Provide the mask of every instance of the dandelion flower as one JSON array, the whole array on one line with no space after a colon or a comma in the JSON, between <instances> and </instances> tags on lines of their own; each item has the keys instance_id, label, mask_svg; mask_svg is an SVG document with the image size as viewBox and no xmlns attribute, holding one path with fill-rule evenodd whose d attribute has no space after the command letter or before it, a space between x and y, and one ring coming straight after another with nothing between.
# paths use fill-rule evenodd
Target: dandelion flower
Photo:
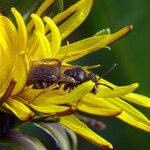
<instances>
[{"instance_id":1,"label":"dandelion flower","mask_svg":"<svg viewBox=\"0 0 150 150\"><path fill-rule=\"evenodd\" d=\"M94 94L91 92L95 84L91 79L73 88L71 92L65 91L62 88L54 90L55 85L49 86L46 88L33 88L33 85L28 86L27 83L30 71L35 68L37 69L43 65L48 66L56 65L58 62L54 60L60 61L62 66L72 67L76 67L69 64L71 62L97 50L104 48L109 48L108 45L122 37L132 30L132 25L123 28L117 32L112 34L107 33L100 34L72 43L68 43L65 45L61 45L62 41L76 29L85 19L89 13L93 4L93 0L81 0L62 12L51 18L47 16L41 17L49 6L55 1L53 0L45 0L36 11L31 15L31 19L25 24L24 20L20 13L14 8L11 9L16 21L17 26L15 26L9 18L3 15L0 15L0 62L2 67L0 71L1 71L0 83L1 111L8 112L12 112L19 120L24 121L39 122L39 126L46 128L46 124L41 124L40 122L52 121L55 117L59 119L58 124L62 125L100 147L104 149L113 149L113 145L95 133L74 115L74 111L82 112L98 116L113 116L133 126L141 129L150 132L150 122L143 114L128 103L131 102L146 107L150 107L150 98L132 92L138 87L138 82L127 86L117 86L101 78L99 81L100 90ZM89 70L90 66L88 67L80 67L88 74L90 74ZM9 138L13 138L16 135L21 136L11 131ZM35 76L39 79L40 75ZM43 72L40 73L43 75L44 76Z\"/></svg>"}]
</instances>

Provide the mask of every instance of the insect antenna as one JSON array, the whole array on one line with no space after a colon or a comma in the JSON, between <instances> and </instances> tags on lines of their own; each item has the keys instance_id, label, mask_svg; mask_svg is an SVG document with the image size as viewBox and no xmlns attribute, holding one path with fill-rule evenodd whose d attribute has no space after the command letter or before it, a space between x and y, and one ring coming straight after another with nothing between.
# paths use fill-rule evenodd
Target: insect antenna
<instances>
[{"instance_id":1,"label":"insect antenna","mask_svg":"<svg viewBox=\"0 0 150 150\"><path fill-rule=\"evenodd\" d=\"M98 80L99 82L101 78L102 78L111 72L117 65L116 63L114 64L109 68L108 67L108 71L107 69L99 78ZM113 90L113 88L106 84L102 83L97 83L97 85L103 85Z\"/></svg>"},{"instance_id":2,"label":"insect antenna","mask_svg":"<svg viewBox=\"0 0 150 150\"><path fill-rule=\"evenodd\" d=\"M108 71L107 69L100 77L99 80L111 72L117 65L116 63L114 64L109 68L108 67Z\"/></svg>"}]
</instances>

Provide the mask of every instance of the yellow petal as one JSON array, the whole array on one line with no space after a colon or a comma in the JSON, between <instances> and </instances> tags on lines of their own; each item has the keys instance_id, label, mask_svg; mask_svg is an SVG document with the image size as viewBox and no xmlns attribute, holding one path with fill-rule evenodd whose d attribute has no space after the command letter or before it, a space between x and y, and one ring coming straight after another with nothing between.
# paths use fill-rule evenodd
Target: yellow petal
<instances>
[{"instance_id":1,"label":"yellow petal","mask_svg":"<svg viewBox=\"0 0 150 150\"><path fill-rule=\"evenodd\" d=\"M6 84L1 84L5 90L4 91L6 90L6 86L7 88L11 79L16 80L17 83L14 90L13 91L12 95L17 93L21 91L23 88L25 84L28 72L28 61L27 57L25 53L27 38L27 36L25 26L23 19L19 13L14 9L16 8L12 8L12 11L16 19L18 28L18 30L17 32L11 21L10 21L4 17L1 16L0 18L1 20L0 21L1 29L0 29L2 37L0 37L2 42L4 42L5 43L1 44L1 56L0 54L1 62L1 66L3 66L1 70L2 71L4 71L1 76L1 82L6 82ZM6 78L6 80L3 76L3 74ZM2 65L5 64L4 66Z\"/></svg>"},{"instance_id":2,"label":"yellow petal","mask_svg":"<svg viewBox=\"0 0 150 150\"><path fill-rule=\"evenodd\" d=\"M55 92L53 91L50 92L48 91L43 94L42 94L38 97L32 102L33 104L40 105L39 103L43 102L44 103L48 103L48 102L52 104L69 104L73 102L77 102L84 96L91 91L94 85L95 84L91 81L87 81L89 82L86 82L82 84L73 90L73 91L62 96L53 95L52 92Z\"/></svg>"},{"instance_id":3,"label":"yellow petal","mask_svg":"<svg viewBox=\"0 0 150 150\"><path fill-rule=\"evenodd\" d=\"M113 149L113 146L111 144L101 137L88 128L87 126L74 116L72 115L68 116L62 117L61 116L60 123L63 125L73 131L89 141L93 143L102 148L109 150Z\"/></svg>"},{"instance_id":4,"label":"yellow petal","mask_svg":"<svg viewBox=\"0 0 150 150\"><path fill-rule=\"evenodd\" d=\"M146 107L150 108L150 98L143 95L138 94L134 93L130 93L126 95L125 95L122 97L123 99L136 104Z\"/></svg>"},{"instance_id":5,"label":"yellow petal","mask_svg":"<svg viewBox=\"0 0 150 150\"><path fill-rule=\"evenodd\" d=\"M59 52L58 53L57 57L58 59L62 59L63 55L64 57L64 52L66 51L66 56L65 61L67 62L72 61L84 56L84 55L88 55L87 54L95 51L99 49L104 48L105 45L107 45L109 39L109 35L105 35L107 36L93 37L92 37L85 39L81 40L77 42L69 44L65 46L63 46L61 47ZM67 49L67 51L65 50Z\"/></svg>"},{"instance_id":6,"label":"yellow petal","mask_svg":"<svg viewBox=\"0 0 150 150\"><path fill-rule=\"evenodd\" d=\"M101 78L99 82L103 84L105 84L109 86L114 89L117 87L117 86L106 80L102 78Z\"/></svg>"},{"instance_id":7,"label":"yellow petal","mask_svg":"<svg viewBox=\"0 0 150 150\"><path fill-rule=\"evenodd\" d=\"M37 31L43 34L45 34L45 28L43 22L41 18L35 14L32 14L31 17L33 19L35 26L35 33Z\"/></svg>"},{"instance_id":8,"label":"yellow petal","mask_svg":"<svg viewBox=\"0 0 150 150\"><path fill-rule=\"evenodd\" d=\"M140 112L132 106L124 101L118 98L111 98L113 99L108 98L107 100L118 107L119 108L121 108L123 110L121 114L117 116L115 116L119 119L120 119L133 126L148 132L150 132L150 120L147 119L146 116L145 116Z\"/></svg>"},{"instance_id":9,"label":"yellow petal","mask_svg":"<svg viewBox=\"0 0 150 150\"><path fill-rule=\"evenodd\" d=\"M54 17L53 20L56 24L60 24L61 22L67 18L72 14L76 12L74 11L76 11L80 8L79 7L83 1L79 0L81 1L79 1L72 5L68 8ZM46 26L46 32L50 31L49 30L48 26Z\"/></svg>"},{"instance_id":10,"label":"yellow petal","mask_svg":"<svg viewBox=\"0 0 150 150\"><path fill-rule=\"evenodd\" d=\"M122 97L120 94L121 98L122 98L127 101L140 105L146 107L150 107L150 102L149 97L144 96L139 94L133 93L127 93L126 95L122 95ZM102 82L100 83L103 83L113 88L113 89L117 88L117 86L109 82L104 79L99 80ZM104 89L104 86L103 87Z\"/></svg>"},{"instance_id":11,"label":"yellow petal","mask_svg":"<svg viewBox=\"0 0 150 150\"><path fill-rule=\"evenodd\" d=\"M116 87L112 89L109 88L103 85L99 85L100 87L100 89L98 93L97 92L97 96L105 98L107 98L120 97L132 92L138 87L138 83L133 83L135 84L127 85L129 86Z\"/></svg>"},{"instance_id":12,"label":"yellow petal","mask_svg":"<svg viewBox=\"0 0 150 150\"><path fill-rule=\"evenodd\" d=\"M86 113L95 115L100 116L114 116L118 115L122 112L121 109L112 104L103 98L101 98L92 94L87 94L89 95L84 96L79 102L76 107L77 107L77 109L81 111Z\"/></svg>"},{"instance_id":13,"label":"yellow petal","mask_svg":"<svg viewBox=\"0 0 150 150\"><path fill-rule=\"evenodd\" d=\"M45 1L41 4L36 13L37 16L41 16L46 10L54 1L55 0L43 0ZM30 20L26 27L27 28L27 32L30 33L31 33L31 31L34 25L33 20Z\"/></svg>"},{"instance_id":14,"label":"yellow petal","mask_svg":"<svg viewBox=\"0 0 150 150\"><path fill-rule=\"evenodd\" d=\"M15 17L17 24L18 28L17 33L16 46L14 50L15 51L17 52L16 56L14 58L14 64L15 68L12 79L16 80L17 83L13 92L13 93L17 93L22 90L25 84L27 78L28 70L29 66L28 59L25 52L26 51L27 41L27 36L25 24L23 19L19 12L14 8L11 9L11 10Z\"/></svg>"},{"instance_id":15,"label":"yellow petal","mask_svg":"<svg viewBox=\"0 0 150 150\"><path fill-rule=\"evenodd\" d=\"M41 106L38 102L39 105L35 105L31 103L29 105L31 108L41 113L57 113L66 111L70 108L69 107L65 106L54 105L49 103L46 104L46 103L43 104L41 100ZM44 105L45 104L47 105Z\"/></svg>"},{"instance_id":16,"label":"yellow petal","mask_svg":"<svg viewBox=\"0 0 150 150\"><path fill-rule=\"evenodd\" d=\"M5 102L1 105L4 107L13 112L20 120L24 121L30 119L34 116L34 114L27 106L20 102L14 99L10 98L9 98L5 104Z\"/></svg>"},{"instance_id":17,"label":"yellow petal","mask_svg":"<svg viewBox=\"0 0 150 150\"><path fill-rule=\"evenodd\" d=\"M42 96L46 94L44 89L42 89L40 90L28 88L21 92L23 93L19 94L21 95L15 96L15 100L16 99L21 102L25 104L35 110L41 113L51 113L53 114L66 111L70 109L70 107L57 105L51 104L49 100L49 97L43 97L45 96ZM52 96L54 92L55 91L51 91L50 94ZM47 91L48 93L50 92L48 91Z\"/></svg>"},{"instance_id":18,"label":"yellow petal","mask_svg":"<svg viewBox=\"0 0 150 150\"><path fill-rule=\"evenodd\" d=\"M11 79L12 75L12 72L14 71L14 67L12 71L11 69L10 71L11 71L9 76L8 77L7 75L5 80L1 80L4 78L1 78L0 83L1 83L0 86L0 98L2 98L5 93L10 85L12 77ZM14 89L12 89L12 93L13 92ZM11 96L13 94L11 93L10 93ZM4 71L3 73L5 74ZM1 77L3 77L2 75ZM3 70L2 69L2 71L3 71Z\"/></svg>"},{"instance_id":19,"label":"yellow petal","mask_svg":"<svg viewBox=\"0 0 150 150\"><path fill-rule=\"evenodd\" d=\"M38 97L42 94L44 93L44 89L38 89L40 90L29 88L31 87L27 88L29 87L25 88L24 87L24 91L23 89L22 92L18 95L13 96L16 97L14 98L21 102L27 104L31 103Z\"/></svg>"},{"instance_id":20,"label":"yellow petal","mask_svg":"<svg viewBox=\"0 0 150 150\"><path fill-rule=\"evenodd\" d=\"M132 31L133 27L132 25L129 25L123 28L117 32L110 35L110 38L108 44L110 44L123 37L131 31Z\"/></svg>"},{"instance_id":21,"label":"yellow petal","mask_svg":"<svg viewBox=\"0 0 150 150\"><path fill-rule=\"evenodd\" d=\"M44 21L46 22L49 27L51 31L52 39L50 40L51 42L51 51L52 57L55 57L57 53L60 48L61 44L61 38L59 30L56 25L50 18L46 17L44 17Z\"/></svg>"},{"instance_id":22,"label":"yellow petal","mask_svg":"<svg viewBox=\"0 0 150 150\"><path fill-rule=\"evenodd\" d=\"M102 48L104 48L109 44L117 40L125 35L130 31L131 31L131 26L128 26L124 28L113 34L108 35L104 35L93 37L92 37L85 39L79 41L71 44L65 45L67 46L62 46L59 51L57 57L58 59L62 59L63 55L64 57L64 52L65 52L67 48L67 51L66 62L69 61L77 60L78 56L83 57L83 56L93 52Z\"/></svg>"},{"instance_id":23,"label":"yellow petal","mask_svg":"<svg viewBox=\"0 0 150 150\"><path fill-rule=\"evenodd\" d=\"M0 26L2 30L2 28L6 30L4 31L7 33L4 33L8 36L9 40L9 43L7 39L7 44L13 46L11 47L15 47L16 43L17 35L17 31L14 25L8 18L4 16L0 16ZM7 36L2 35L5 37Z\"/></svg>"},{"instance_id":24,"label":"yellow petal","mask_svg":"<svg viewBox=\"0 0 150 150\"><path fill-rule=\"evenodd\" d=\"M6 90L9 84L11 79L12 79L12 73L13 73L15 68L14 65L14 58L15 58L17 53L16 52L14 46L15 48L15 42L17 41L13 41L17 39L17 33L15 27L11 21L7 18L3 16L0 16L0 67L1 65L0 74L0 97L2 97L2 96Z\"/></svg>"},{"instance_id":25,"label":"yellow petal","mask_svg":"<svg viewBox=\"0 0 150 150\"><path fill-rule=\"evenodd\" d=\"M12 71L14 70L12 61L11 57L9 60L7 59L10 55L11 56L8 50L7 52L5 51L9 49L5 47L7 47L7 44L4 42L6 42L1 34L1 30L0 32L0 61L1 59L0 64L1 67L0 72L0 97L2 97L2 95L3 95L5 91L8 86L9 83L11 79Z\"/></svg>"},{"instance_id":26,"label":"yellow petal","mask_svg":"<svg viewBox=\"0 0 150 150\"><path fill-rule=\"evenodd\" d=\"M76 4L70 8L69 8L65 11L59 14L54 18L53 19L56 24L59 17L59 22L64 21L59 27L59 30L61 34L61 38L64 39L66 37L78 27L85 19L89 13L93 4L93 1L95 0L83 0L79 2L80 4L81 5ZM67 19L66 20L65 22L64 20L66 17ZM76 11L76 7L78 8ZM49 35L50 35L49 33L48 37L49 39ZM68 19L67 17L69 17Z\"/></svg>"},{"instance_id":27,"label":"yellow petal","mask_svg":"<svg viewBox=\"0 0 150 150\"><path fill-rule=\"evenodd\" d=\"M28 56L31 62L32 61L38 60L42 59L49 58L53 55L51 55L51 51L50 47L49 42L45 36L46 35L44 35L40 32L36 31L38 32L35 32L31 39L30 38L29 45Z\"/></svg>"},{"instance_id":28,"label":"yellow petal","mask_svg":"<svg viewBox=\"0 0 150 150\"><path fill-rule=\"evenodd\" d=\"M57 96L54 94L54 91L50 91L44 92L44 90L42 89L26 89L22 91L18 97L16 94L15 99L16 99L23 103L27 105L30 103L32 103L34 105L40 106L42 101L42 105L51 104L51 101L49 101L49 97L47 97L51 95L53 98L53 95Z\"/></svg>"},{"instance_id":29,"label":"yellow petal","mask_svg":"<svg viewBox=\"0 0 150 150\"><path fill-rule=\"evenodd\" d=\"M11 9L11 10L15 17L17 23L18 29L18 36L17 43L15 43L19 46L17 46L17 50L22 51L24 51L26 48L27 40L27 36L26 27L23 19L20 13L14 8Z\"/></svg>"},{"instance_id":30,"label":"yellow petal","mask_svg":"<svg viewBox=\"0 0 150 150\"><path fill-rule=\"evenodd\" d=\"M18 83L16 84L12 94L14 95L18 93L22 90L23 90L24 87L26 83L27 79L29 65L28 61L24 60L26 59L18 58L18 62L17 60L14 66L15 66L15 69L13 73L12 78L13 79Z\"/></svg>"}]
</instances>

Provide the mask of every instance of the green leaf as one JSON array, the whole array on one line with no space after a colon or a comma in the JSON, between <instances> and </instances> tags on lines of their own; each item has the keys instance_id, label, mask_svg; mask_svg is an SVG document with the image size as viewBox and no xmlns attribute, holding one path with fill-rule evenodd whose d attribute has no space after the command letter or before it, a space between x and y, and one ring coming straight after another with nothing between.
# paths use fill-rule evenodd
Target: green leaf
<instances>
[{"instance_id":1,"label":"green leaf","mask_svg":"<svg viewBox=\"0 0 150 150\"><path fill-rule=\"evenodd\" d=\"M52 17L57 15L57 14L62 12L64 8L63 9L64 4L63 6L63 0L57 0L54 5L54 7L53 11L51 15Z\"/></svg>"},{"instance_id":2,"label":"green leaf","mask_svg":"<svg viewBox=\"0 0 150 150\"><path fill-rule=\"evenodd\" d=\"M34 138L20 133L15 131L9 131L7 134L7 136L5 136L6 140L8 140L8 143L12 144L14 150L17 150L15 149L20 150L46 150L46 149L40 141Z\"/></svg>"},{"instance_id":3,"label":"green leaf","mask_svg":"<svg viewBox=\"0 0 150 150\"><path fill-rule=\"evenodd\" d=\"M10 7L15 7L23 16L26 22L28 21L31 14L32 12L33 14L42 3L45 0L35 0L37 1L33 0L12 0L14 1L6 0L4 1L0 0L0 3L1 9L4 14L5 15L10 17L11 18L12 18L12 14L10 10L12 8Z\"/></svg>"},{"instance_id":4,"label":"green leaf","mask_svg":"<svg viewBox=\"0 0 150 150\"><path fill-rule=\"evenodd\" d=\"M72 146L71 150L77 150L78 143L77 140L77 135L72 131L67 128L65 128L65 129L68 134L71 141L71 148Z\"/></svg>"},{"instance_id":5,"label":"green leaf","mask_svg":"<svg viewBox=\"0 0 150 150\"><path fill-rule=\"evenodd\" d=\"M33 124L35 125L45 131L47 131L45 132L52 136L58 145L60 149L61 150L72 150L71 147L70 143L69 138L67 135L66 131L65 130L62 126L57 123L39 123L39 125L37 124Z\"/></svg>"}]
</instances>

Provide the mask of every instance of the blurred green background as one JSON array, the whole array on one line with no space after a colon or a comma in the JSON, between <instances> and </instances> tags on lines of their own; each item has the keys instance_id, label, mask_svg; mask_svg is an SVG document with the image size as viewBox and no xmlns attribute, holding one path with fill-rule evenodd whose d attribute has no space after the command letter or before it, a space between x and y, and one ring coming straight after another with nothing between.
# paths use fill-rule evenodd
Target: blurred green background
<instances>
[{"instance_id":1,"label":"blurred green background","mask_svg":"<svg viewBox=\"0 0 150 150\"><path fill-rule=\"evenodd\" d=\"M123 27L127 25L132 24L134 27L133 31L123 38L116 42L110 45L112 51L104 50L91 54L83 59L81 63L85 65L86 64L98 64L98 63L102 64L101 69L98 69L94 72L99 73L103 72L110 66L115 63L117 63L117 67L105 78L118 85L123 85L130 84L136 82L140 83L140 87L136 91L136 92L150 96L150 41L149 37L150 33L150 11L149 7L150 5L150 1L146 0L99 0L95 0L95 3L91 13L90 14L87 19L82 25L79 32L82 33L81 38L87 37L92 35L100 29L104 29L108 27L114 32ZM122 122L112 118L103 118L99 120L103 120L107 126L106 130L101 132L97 130L97 134L98 133L110 141L113 145L115 150L145 150L150 149L150 134L135 128ZM133 105L141 111L150 119L150 110ZM86 143L87 149L94 150L98 150L98 148L90 145ZM79 148L84 149L84 146Z\"/></svg>"},{"instance_id":2,"label":"blurred green background","mask_svg":"<svg viewBox=\"0 0 150 150\"><path fill-rule=\"evenodd\" d=\"M103 66L93 71L100 74L107 70L112 64L117 63L117 67L108 75L107 74L106 79L118 85L125 85L130 84L136 82L140 83L140 86L136 92L150 96L150 57L150 37L149 39L150 31L150 1L146 0L95 0L94 6L90 14L83 24L69 37L71 42L88 37L93 35L100 30L109 27L113 33L114 32L127 25L132 24L134 27L133 31L125 37L116 42L110 46L112 50L110 51L104 49L89 55L83 58L79 62L74 62L83 65L87 65L100 64ZM96 130L96 132L104 137L113 144L115 150L148 150L150 146L150 134L140 130L128 125L123 122L113 118L104 118L97 118L101 120L107 125L107 130L103 131ZM91 144L83 139L79 137L79 150L85 149L92 150L98 150L99 148ZM11 6L20 6L22 11L22 2L17 0L13 0L5 1L0 0L4 7L8 9ZM150 119L150 110L133 105L141 111ZM64 2L69 3L73 1L68 0L64 0ZM30 6L32 5L24 5L24 8ZM34 2L34 0L29 0ZM7 11L4 13L8 13Z\"/></svg>"}]
</instances>

